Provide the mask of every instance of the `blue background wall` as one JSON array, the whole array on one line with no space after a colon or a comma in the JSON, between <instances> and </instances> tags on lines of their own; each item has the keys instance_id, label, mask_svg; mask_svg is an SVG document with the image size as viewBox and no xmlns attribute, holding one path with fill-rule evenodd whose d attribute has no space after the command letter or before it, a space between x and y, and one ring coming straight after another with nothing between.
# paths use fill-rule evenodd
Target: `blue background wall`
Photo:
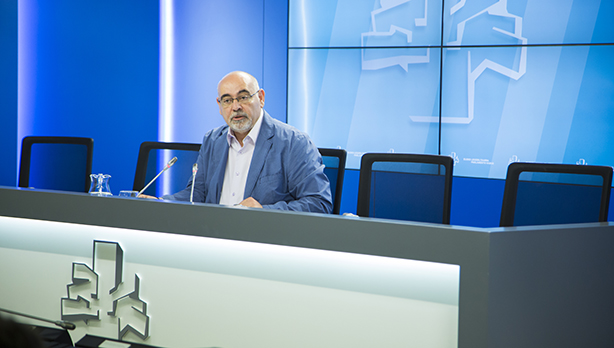
<instances>
[{"instance_id":1,"label":"blue background wall","mask_svg":"<svg viewBox=\"0 0 614 348\"><path fill-rule=\"evenodd\" d=\"M158 110L159 8L157 1L142 0L132 1L41 1L28 0L19 2L19 118L18 141L28 135L75 136L92 137L94 141L93 172L112 174L111 189L117 194L120 189L131 188L139 144L144 140L156 139Z\"/></svg>"},{"instance_id":2,"label":"blue background wall","mask_svg":"<svg viewBox=\"0 0 614 348\"><path fill-rule=\"evenodd\" d=\"M0 3L0 145L3 155L2 157L3 167L0 171L0 185L7 185L11 186L15 185L16 181L17 162L15 161L17 152L17 49L17 1L10 1L2 0Z\"/></svg>"},{"instance_id":3,"label":"blue background wall","mask_svg":"<svg viewBox=\"0 0 614 348\"><path fill-rule=\"evenodd\" d=\"M159 139L160 2L148 0L120 1L97 0L84 2L77 0L46 1L36 0L2 0L0 10L2 21L1 44L2 80L0 84L3 101L0 105L2 119L1 140L8 165L3 168L0 185L16 186L20 139L28 135L57 135L93 137L94 143L93 171L113 175L110 181L112 193L132 188L138 150L141 142ZM176 41L177 79L197 76L196 84L185 83L176 90L175 124L177 130L168 141L200 142L206 130L223 123L215 102L217 81L225 74L237 68L252 72L267 90L267 109L285 122L285 89L287 26L287 1L228 1L223 4L232 11L220 11L219 1L175 1L176 30L180 39Z\"/></svg>"},{"instance_id":4,"label":"blue background wall","mask_svg":"<svg viewBox=\"0 0 614 348\"><path fill-rule=\"evenodd\" d=\"M132 187L138 149L140 142L159 139L160 3L152 0L115 1L103 0L88 1L72 0L46 1L36 0L0 0L0 139L4 161L0 174L0 185L15 186L21 137L28 135L62 135L91 137L95 139L93 171L112 174L111 188L114 194ZM217 80L229 71L238 69L247 70L257 77L266 91L266 108L275 118L286 120L287 24L288 6L286 0L235 0L224 2L222 12L219 1L175 0L176 30L189 32L190 28L202 28L177 41L177 80L192 75L198 77L195 83L176 89L174 115L176 126L171 141L199 142L207 130L223 122L214 100ZM504 180L455 177L453 188L452 224L482 226L498 226ZM355 212L359 171L349 169L345 183L341 212Z\"/></svg>"},{"instance_id":5,"label":"blue background wall","mask_svg":"<svg viewBox=\"0 0 614 348\"><path fill-rule=\"evenodd\" d=\"M220 3L216 1L188 0L174 0L174 87L172 119L173 129L168 141L183 141L200 143L205 131L224 124L216 102L218 81L225 75L234 70L241 70L249 72L257 78L265 93L266 110L274 117L286 122L286 65L287 43L287 2L283 0L239 0L225 1L223 6L231 11L219 11Z\"/></svg>"}]
</instances>

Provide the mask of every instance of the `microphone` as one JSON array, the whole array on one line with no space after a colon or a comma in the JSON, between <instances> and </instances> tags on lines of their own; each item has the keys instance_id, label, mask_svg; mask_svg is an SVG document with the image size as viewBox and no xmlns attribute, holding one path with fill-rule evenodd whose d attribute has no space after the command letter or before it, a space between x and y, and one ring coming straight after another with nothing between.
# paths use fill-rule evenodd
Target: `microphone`
<instances>
[{"instance_id":1,"label":"microphone","mask_svg":"<svg viewBox=\"0 0 614 348\"><path fill-rule=\"evenodd\" d=\"M45 322L54 324L64 329L69 330L73 330L77 327L74 323L67 321L59 320L55 321L38 317L26 314L13 311L1 308L0 307L0 311L19 316L37 320Z\"/></svg>"},{"instance_id":2,"label":"microphone","mask_svg":"<svg viewBox=\"0 0 614 348\"><path fill-rule=\"evenodd\" d=\"M177 157L173 157L159 173L145 186L142 190L138 192L137 196L141 194L158 178L161 174L167 170L177 161Z\"/></svg>"},{"instance_id":3,"label":"microphone","mask_svg":"<svg viewBox=\"0 0 614 348\"><path fill-rule=\"evenodd\" d=\"M194 163L192 169L192 181L191 188L190 203L194 203L193 202L194 184L195 176L198 170L198 164L196 163Z\"/></svg>"}]
</instances>

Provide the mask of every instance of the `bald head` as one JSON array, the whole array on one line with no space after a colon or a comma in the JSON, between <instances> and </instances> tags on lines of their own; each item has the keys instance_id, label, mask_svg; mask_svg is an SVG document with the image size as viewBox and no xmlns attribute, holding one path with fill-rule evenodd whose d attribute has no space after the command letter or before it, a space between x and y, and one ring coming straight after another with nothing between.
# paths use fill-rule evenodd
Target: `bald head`
<instances>
[{"instance_id":1,"label":"bald head","mask_svg":"<svg viewBox=\"0 0 614 348\"><path fill-rule=\"evenodd\" d=\"M255 77L248 73L241 71L233 71L224 76L218 83L217 89L218 93L218 97L221 96L220 91L221 86L230 83L239 83L247 86L250 90L255 91L260 89L258 82Z\"/></svg>"}]
</instances>

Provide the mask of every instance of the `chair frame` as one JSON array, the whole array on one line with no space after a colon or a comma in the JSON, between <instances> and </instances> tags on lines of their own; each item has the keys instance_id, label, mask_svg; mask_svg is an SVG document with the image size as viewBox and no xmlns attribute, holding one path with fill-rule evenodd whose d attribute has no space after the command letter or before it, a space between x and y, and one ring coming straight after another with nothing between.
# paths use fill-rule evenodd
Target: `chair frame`
<instances>
[{"instance_id":1,"label":"chair frame","mask_svg":"<svg viewBox=\"0 0 614 348\"><path fill-rule=\"evenodd\" d=\"M201 145L200 143L165 142L147 141L142 143L141 144L139 150L133 185L133 190L140 191L145 185L149 155L151 150L175 150L194 151L199 152Z\"/></svg>"},{"instance_id":2,"label":"chair frame","mask_svg":"<svg viewBox=\"0 0 614 348\"><path fill-rule=\"evenodd\" d=\"M32 145L37 144L58 144L83 145L87 147L86 168L86 174L84 190L83 192L88 192L90 185L90 175L92 170L93 156L93 149L94 141L92 138L82 137L60 136L27 136L22 139L21 155L20 159L18 187L27 188L29 187L31 161L32 149Z\"/></svg>"},{"instance_id":3,"label":"chair frame","mask_svg":"<svg viewBox=\"0 0 614 348\"><path fill-rule=\"evenodd\" d=\"M445 167L446 172L444 175L444 200L442 224L450 224L451 198L453 173L454 161L452 157L441 155L415 154L393 153L367 153L362 156L361 161L358 193L357 206L357 215L364 217L369 217L371 188L372 166L374 162L395 162L418 163L441 165Z\"/></svg>"},{"instance_id":4,"label":"chair frame","mask_svg":"<svg viewBox=\"0 0 614 348\"><path fill-rule=\"evenodd\" d=\"M608 218L608 213L613 171L612 167L605 166L541 163L513 162L508 167L506 177L500 220L500 227L509 227L514 226L515 211L517 196L519 177L522 172L532 172L560 174L579 174L601 176L603 179L599 218L599 222L605 222Z\"/></svg>"},{"instance_id":5,"label":"chair frame","mask_svg":"<svg viewBox=\"0 0 614 348\"><path fill-rule=\"evenodd\" d=\"M347 155L347 151L343 149L325 148L318 148L318 149L322 157L337 157L339 160L339 164L337 170L337 177L336 188L330 188L335 190L335 196L333 204L333 214L339 214L340 212L342 191L344 182L343 183L345 170Z\"/></svg>"}]
</instances>

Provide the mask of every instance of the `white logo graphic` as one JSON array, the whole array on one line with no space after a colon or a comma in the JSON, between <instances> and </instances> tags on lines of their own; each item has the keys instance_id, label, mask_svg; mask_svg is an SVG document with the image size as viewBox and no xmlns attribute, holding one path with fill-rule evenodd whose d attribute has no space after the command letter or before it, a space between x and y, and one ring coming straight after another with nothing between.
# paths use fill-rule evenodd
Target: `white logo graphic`
<instances>
[{"instance_id":1,"label":"white logo graphic","mask_svg":"<svg viewBox=\"0 0 614 348\"><path fill-rule=\"evenodd\" d=\"M451 152L450 156L453 158L453 162L454 166L459 163L459 158L457 154L455 153L457 152Z\"/></svg>"},{"instance_id":2,"label":"white logo graphic","mask_svg":"<svg viewBox=\"0 0 614 348\"><path fill-rule=\"evenodd\" d=\"M394 11L401 5L409 2L412 0L380 0L381 8L371 12L371 20L372 26L371 31L361 34L361 43L362 47L367 47L367 40L377 38L381 42L391 42L396 38L400 36L404 43L410 44L413 40L413 32L411 29L402 27L397 25L391 25L382 31L378 31L378 18L387 12ZM366 57L368 50L362 49L362 70L377 70L398 65L407 72L409 64L428 63L430 58L430 50L426 49L425 55L403 55L381 58L376 58L370 59ZM417 27L425 27L427 24L426 13L427 15L427 0L424 0L424 18L414 18L414 25ZM383 46L394 46L388 44Z\"/></svg>"},{"instance_id":3,"label":"white logo graphic","mask_svg":"<svg viewBox=\"0 0 614 348\"><path fill-rule=\"evenodd\" d=\"M490 70L517 81L525 74L527 63L527 38L522 36L522 17L510 14L507 9L507 0L500 0L494 4L474 14L456 25L456 39L448 42L448 46L460 46L463 40L467 23L486 15L501 19L506 25L510 18L513 22L513 30L509 31L496 27L491 27L503 40L511 38L516 39L521 44L519 61L517 70L508 67L488 59L484 59L472 70L472 63L471 50L467 50L467 117L410 116L411 120L415 122L470 124L474 118L476 95L476 82L481 75ZM408 64L422 64L430 62L430 48L425 48L422 55L401 55L379 58L367 58L368 53L375 51L366 48L373 45L368 45L367 41L378 40L379 46L398 47L399 37L404 45L409 46L414 40L411 22L407 20L409 15L401 11L401 5L408 3L413 0L380 0L381 8L371 12L371 31L361 34L362 56L362 70L378 70L398 65L408 73ZM413 27L426 27L428 2L424 0L424 13L418 18L414 18ZM398 24L391 24L386 28L380 28L385 25L378 25L379 21L383 22L388 18L383 15L387 13L394 13ZM465 6L465 0L461 0L450 9L451 18ZM459 50L461 47L448 47L447 50Z\"/></svg>"},{"instance_id":4,"label":"white logo graphic","mask_svg":"<svg viewBox=\"0 0 614 348\"><path fill-rule=\"evenodd\" d=\"M120 340L130 331L143 340L149 337L149 316L147 316L147 304L139 298L140 278L135 274L134 288L127 293L120 291L123 286L123 251L119 244L114 242L94 241L92 268L83 263L72 262L72 283L67 285L67 297L61 299L61 319L74 322L82 320L87 325L89 321L99 321L98 328L109 322L116 323L118 336ZM108 311L101 315L101 309Z\"/></svg>"},{"instance_id":5,"label":"white logo graphic","mask_svg":"<svg viewBox=\"0 0 614 348\"><path fill-rule=\"evenodd\" d=\"M527 46L520 47L520 58L518 71L509 68L485 58L475 69L471 70L471 51L468 51L468 63L467 67L468 79L468 118L450 117L442 117L442 123L457 123L468 124L474 119L474 109L476 97L475 92L476 80L488 69L489 69L512 79L517 80L524 75L526 71L527 55ZM509 13L507 9L507 0L501 0L494 4L464 20L457 25L457 35L456 40L448 43L451 46L457 46L461 45L467 22L471 21L484 14L499 17L502 19L509 18L513 19L514 23L514 30L511 32L493 26L492 30L497 32L503 35L517 39L521 45L526 45L528 41L522 34L522 18ZM465 0L462 0L452 7L450 13L451 16L465 6ZM451 49L460 49L458 48L448 48Z\"/></svg>"}]
</instances>

